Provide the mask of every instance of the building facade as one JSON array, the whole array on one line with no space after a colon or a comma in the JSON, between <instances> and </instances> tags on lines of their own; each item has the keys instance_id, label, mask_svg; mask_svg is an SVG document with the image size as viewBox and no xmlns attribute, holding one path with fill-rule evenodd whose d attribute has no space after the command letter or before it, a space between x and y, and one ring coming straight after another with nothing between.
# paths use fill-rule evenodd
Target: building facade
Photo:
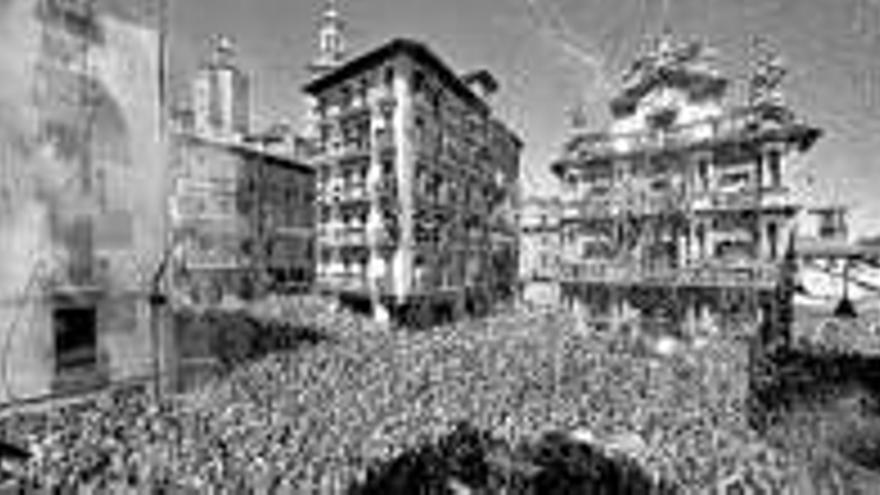
<instances>
[{"instance_id":1,"label":"building facade","mask_svg":"<svg viewBox=\"0 0 880 495\"><path fill-rule=\"evenodd\" d=\"M17 61L4 66L4 80L14 82L21 94L5 93L3 105L15 110L3 116L2 146L4 155L0 168L0 337L3 341L0 402L11 402L100 386L110 381L149 376L158 341L152 339L149 294L164 253L166 174L161 128L159 34L148 23L125 20L100 10L87 1L18 0L9 5L7 22L18 27L3 44L18 52L3 59Z\"/></svg>"},{"instance_id":2,"label":"building facade","mask_svg":"<svg viewBox=\"0 0 880 495\"><path fill-rule=\"evenodd\" d=\"M259 134L249 134L248 79L231 58L232 46L227 37L217 36L210 62L200 67L193 84L193 107L177 123L172 140L171 155L173 186L170 204L174 248L173 283L176 294L184 300L196 304L217 304L225 299L248 300L270 291L305 289L313 282L315 266L314 227L315 175L313 169L296 158L303 153L290 127L281 123Z\"/></svg>"},{"instance_id":3,"label":"building facade","mask_svg":"<svg viewBox=\"0 0 880 495\"><path fill-rule=\"evenodd\" d=\"M519 273L521 297L524 302L531 305L551 305L560 303L559 278L561 243L561 222L562 202L557 198L529 197L522 200L520 220L520 258Z\"/></svg>"},{"instance_id":4,"label":"building facade","mask_svg":"<svg viewBox=\"0 0 880 495\"><path fill-rule=\"evenodd\" d=\"M268 291L308 287L314 280L314 173L311 168L288 157L278 156L242 144L212 140L194 135L174 135L172 162L175 185L172 197L172 226L175 246L174 287L184 299L196 304L216 304L229 297L246 301Z\"/></svg>"},{"instance_id":5,"label":"building facade","mask_svg":"<svg viewBox=\"0 0 880 495\"><path fill-rule=\"evenodd\" d=\"M417 311L419 320L440 306L456 315L469 306L478 310L489 306L493 300L513 294L518 264L515 216L521 140L495 117L484 93L498 84L486 73L474 78L459 77L423 44L399 38L329 71L322 71L304 87L310 102L311 135L316 153L312 160L318 172L318 281L326 290L371 302L377 318L385 320L395 311Z\"/></svg>"},{"instance_id":6,"label":"building facade","mask_svg":"<svg viewBox=\"0 0 880 495\"><path fill-rule=\"evenodd\" d=\"M784 71L770 56L759 60L749 84L749 100L739 105L727 96L731 81L719 74L705 57L702 43L678 44L667 34L659 38L653 49L636 60L610 106L612 121L607 130L596 132L575 128L562 156L551 168L564 185L562 281L564 299L594 321L649 323L676 331L724 327L767 310L779 281L780 262L789 245L798 205L792 201L785 171L791 159L809 150L821 132L803 122L785 105L778 88Z\"/></svg>"}]
</instances>

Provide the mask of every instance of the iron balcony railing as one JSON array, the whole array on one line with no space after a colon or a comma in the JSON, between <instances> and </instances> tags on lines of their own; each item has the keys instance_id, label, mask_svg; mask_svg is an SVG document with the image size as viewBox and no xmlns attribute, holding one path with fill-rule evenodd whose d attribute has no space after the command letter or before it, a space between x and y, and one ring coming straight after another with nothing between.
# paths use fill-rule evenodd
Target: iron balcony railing
<instances>
[{"instance_id":1,"label":"iron balcony railing","mask_svg":"<svg viewBox=\"0 0 880 495\"><path fill-rule=\"evenodd\" d=\"M618 191L595 196L586 195L568 202L563 207L563 217L569 219L604 218L610 218L622 215L646 216L666 214L684 211L688 208L688 198L684 189L658 192L654 191Z\"/></svg>"},{"instance_id":2,"label":"iron balcony railing","mask_svg":"<svg viewBox=\"0 0 880 495\"><path fill-rule=\"evenodd\" d=\"M739 287L772 288L777 284L780 274L779 267L768 263L761 262L739 265L709 265L674 268L654 268L626 265L610 262L569 262L563 261L559 269L561 281L572 283L600 283L628 285L692 286L699 287Z\"/></svg>"}]
</instances>

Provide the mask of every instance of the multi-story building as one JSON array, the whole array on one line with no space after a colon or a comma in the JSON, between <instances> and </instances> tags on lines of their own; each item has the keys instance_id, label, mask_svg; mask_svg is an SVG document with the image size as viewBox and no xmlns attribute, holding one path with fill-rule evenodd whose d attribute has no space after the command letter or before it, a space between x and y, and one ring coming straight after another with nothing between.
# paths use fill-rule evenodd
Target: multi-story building
<instances>
[{"instance_id":1,"label":"multi-story building","mask_svg":"<svg viewBox=\"0 0 880 495\"><path fill-rule=\"evenodd\" d=\"M308 286L314 280L314 219L315 171L295 158L296 148L292 133L281 125L260 135L243 135L239 132L222 132L197 126L188 133L184 126L174 134L171 160L174 183L171 208L174 244L178 249L175 258L175 288L184 296L197 303L216 303L228 296L249 299L268 290ZM227 56L223 64L213 64L201 70L196 80L215 80L226 74L242 74ZM198 83L194 85L195 99L232 102L221 85L207 91ZM193 119L197 122L212 122L210 107L195 105ZM242 131L250 116L243 114L236 117L243 125L230 128L228 119L220 119L220 129ZM216 60L231 49L224 41L217 48ZM248 101L249 95L241 92L234 100ZM234 114L227 111L219 114L228 116Z\"/></svg>"},{"instance_id":2,"label":"multi-story building","mask_svg":"<svg viewBox=\"0 0 880 495\"><path fill-rule=\"evenodd\" d=\"M107 382L150 375L158 341L153 338L149 295L165 254L164 205L167 182L161 126L160 37L150 22L125 20L95 7L93 1L17 0L5 10L6 21L18 27L3 40L16 48L15 63L4 64L4 109L0 144L4 157L0 164L0 338L4 344L0 360L0 403L95 387Z\"/></svg>"},{"instance_id":3,"label":"multi-story building","mask_svg":"<svg viewBox=\"0 0 880 495\"><path fill-rule=\"evenodd\" d=\"M311 136L317 153L312 160L318 172L318 281L322 286L338 294L371 302L376 316L384 321L399 309L407 314L416 307L419 318L429 319L433 310L442 307L456 315L469 306L477 310L488 307L493 300L513 293L517 273L516 191L522 142L494 116L488 98L497 88L497 82L484 70L460 78L424 44L399 38L334 68L320 71L304 88L310 99Z\"/></svg>"},{"instance_id":4,"label":"multi-story building","mask_svg":"<svg viewBox=\"0 0 880 495\"><path fill-rule=\"evenodd\" d=\"M774 58L762 57L749 83L747 102L738 105L727 96L731 82L711 66L700 43L675 44L667 34L659 39L653 50L637 59L610 104L613 119L609 129L597 133L575 128L562 156L551 168L564 186L562 283L565 300L595 320L667 322L672 329L720 328L742 316L753 317L773 302L772 293L779 281L778 264L789 246L794 216L800 207L791 200L785 172L791 159L809 150L821 132L799 120L783 101L778 87L784 72Z\"/></svg>"},{"instance_id":5,"label":"multi-story building","mask_svg":"<svg viewBox=\"0 0 880 495\"><path fill-rule=\"evenodd\" d=\"M273 155L246 145L225 141L214 141L200 136L179 134L174 137L172 161L175 184L172 201L174 241L178 248L174 272L176 288L194 303L217 303L227 296L242 299L250 299L268 290L308 286L314 279L314 230L313 226L314 172L311 168L288 157Z\"/></svg>"},{"instance_id":6,"label":"multi-story building","mask_svg":"<svg viewBox=\"0 0 880 495\"><path fill-rule=\"evenodd\" d=\"M520 219L520 257L519 274L522 301L532 304L547 305L559 303L559 269L561 245L561 216L562 204L558 198L533 197L522 200Z\"/></svg>"}]
</instances>

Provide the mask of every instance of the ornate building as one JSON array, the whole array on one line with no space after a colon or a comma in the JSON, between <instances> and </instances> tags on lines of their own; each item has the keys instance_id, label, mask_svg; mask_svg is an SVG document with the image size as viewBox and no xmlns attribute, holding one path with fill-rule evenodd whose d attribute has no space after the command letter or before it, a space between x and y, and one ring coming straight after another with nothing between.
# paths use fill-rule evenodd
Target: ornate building
<instances>
[{"instance_id":1,"label":"ornate building","mask_svg":"<svg viewBox=\"0 0 880 495\"><path fill-rule=\"evenodd\" d=\"M456 315L469 306L478 311L500 298L514 294L518 253L515 220L521 141L493 115L490 99L498 84L488 72L480 71L460 77L423 44L398 38L329 71L321 70L304 88L310 99L310 134L316 153L312 160L318 172L318 233L319 245L318 282L329 291L370 302L378 319L387 320L393 313L404 312L426 321L441 306Z\"/></svg>"},{"instance_id":2,"label":"ornate building","mask_svg":"<svg viewBox=\"0 0 880 495\"><path fill-rule=\"evenodd\" d=\"M749 84L749 101L737 105L728 94L731 81L714 70L706 49L700 42L675 43L667 32L657 40L652 50L635 61L609 106L613 119L608 130L593 132L575 131L552 170L564 186L562 286L564 299L594 321L650 323L679 331L723 327L742 318L754 318L771 304L773 291L779 282L779 264L789 245L795 215L800 207L790 199L785 170L792 158L807 151L822 133L801 121L783 102L779 87L784 71L774 58L762 57Z\"/></svg>"}]
</instances>

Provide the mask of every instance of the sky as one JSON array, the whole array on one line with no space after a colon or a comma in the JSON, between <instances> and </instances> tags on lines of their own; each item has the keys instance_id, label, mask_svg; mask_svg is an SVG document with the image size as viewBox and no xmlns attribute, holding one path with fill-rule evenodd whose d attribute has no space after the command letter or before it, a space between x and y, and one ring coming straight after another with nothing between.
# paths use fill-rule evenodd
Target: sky
<instances>
[{"instance_id":1,"label":"sky","mask_svg":"<svg viewBox=\"0 0 880 495\"><path fill-rule=\"evenodd\" d=\"M851 228L857 235L880 234L880 33L880 0L337 0L348 25L347 40L352 55L362 53L391 38L405 36L426 42L459 73L482 67L493 72L501 84L495 111L523 137L522 182L524 194L557 194L558 187L548 168L566 139L569 109L576 103L585 104L590 125L600 131L608 122L607 99L619 82L621 73L650 36L658 33L665 21L680 38L700 37L718 51L719 67L737 81L747 74L750 39L762 34L782 56L790 71L784 87L789 104L797 114L825 131L812 152L794 161L791 180L805 200L823 202L842 202L852 207ZM324 0L169 0L173 86L180 95L201 58L207 56L210 36L219 33L231 36L237 45L239 63L253 77L254 126L258 129L280 119L300 123L303 110L301 88L307 78L306 65L316 54L316 24Z\"/></svg>"}]
</instances>

